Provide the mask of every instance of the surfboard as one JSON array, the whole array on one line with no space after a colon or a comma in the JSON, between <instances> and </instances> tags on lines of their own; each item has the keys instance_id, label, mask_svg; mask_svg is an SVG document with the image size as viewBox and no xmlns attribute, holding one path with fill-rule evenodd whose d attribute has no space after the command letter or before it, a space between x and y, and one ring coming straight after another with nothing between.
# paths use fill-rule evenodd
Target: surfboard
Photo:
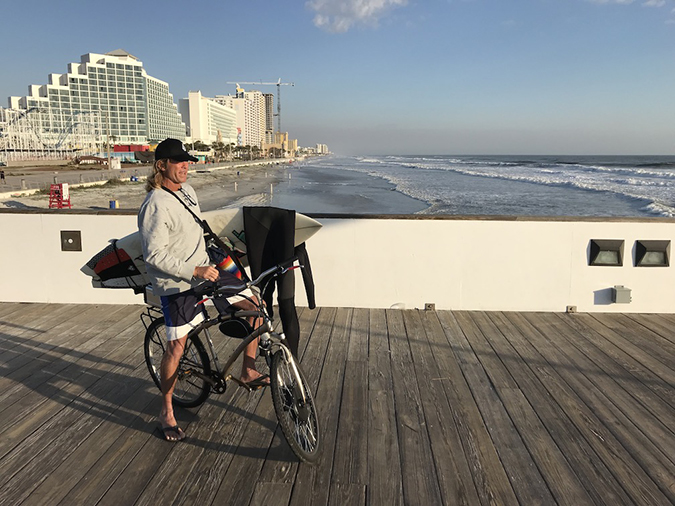
<instances>
[{"instance_id":1,"label":"surfboard","mask_svg":"<svg viewBox=\"0 0 675 506\"><path fill-rule=\"evenodd\" d=\"M110 240L108 245L91 258L81 269L83 273L92 278L92 286L96 288L130 288L137 292L141 292L146 285L150 283L142 253L140 233L137 231L122 238ZM243 208L230 208L203 212L202 217L209 225L216 235L223 239L227 239L236 249L246 252ZM319 222L305 215L295 212L295 232L294 245L298 246L313 236L322 226ZM247 256L240 258L243 264L247 267Z\"/></svg>"}]
</instances>

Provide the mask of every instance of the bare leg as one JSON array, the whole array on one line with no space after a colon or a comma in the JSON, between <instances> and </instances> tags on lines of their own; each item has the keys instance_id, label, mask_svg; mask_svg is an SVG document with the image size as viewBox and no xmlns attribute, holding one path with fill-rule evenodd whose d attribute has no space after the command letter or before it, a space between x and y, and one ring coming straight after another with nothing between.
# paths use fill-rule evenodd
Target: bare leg
<instances>
[{"instance_id":1,"label":"bare leg","mask_svg":"<svg viewBox=\"0 0 675 506\"><path fill-rule=\"evenodd\" d=\"M184 350L187 335L179 339L167 342L167 347L161 361L160 370L162 397L162 405L159 417L158 419L163 428L169 427L173 427L177 425L174 415L172 403L172 395L176 384L179 362ZM184 438L185 436L181 429L178 429L178 433L175 438L168 435L166 436L172 440L179 440Z\"/></svg>"},{"instance_id":2,"label":"bare leg","mask_svg":"<svg viewBox=\"0 0 675 506\"><path fill-rule=\"evenodd\" d=\"M245 349L242 364L242 369L240 379L243 382L247 383L256 379L262 376L256 369L255 362L259 341L259 339L254 339ZM237 308L248 310L255 310L258 308L250 301L244 300L234 304ZM255 329L262 325L262 318L249 317L247 320L253 329ZM257 298L254 298L255 302L258 303Z\"/></svg>"}]
</instances>

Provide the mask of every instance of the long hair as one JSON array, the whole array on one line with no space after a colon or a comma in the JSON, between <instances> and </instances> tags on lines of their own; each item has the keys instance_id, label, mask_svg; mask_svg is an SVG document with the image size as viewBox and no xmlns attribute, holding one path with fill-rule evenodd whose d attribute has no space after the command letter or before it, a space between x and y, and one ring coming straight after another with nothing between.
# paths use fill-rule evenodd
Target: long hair
<instances>
[{"instance_id":1,"label":"long hair","mask_svg":"<svg viewBox=\"0 0 675 506\"><path fill-rule=\"evenodd\" d=\"M157 160L154 162L151 174L147 176L145 188L147 193L155 189L158 189L162 187L164 181L164 177L162 172L160 168L160 164L165 168L167 163L167 159L163 159L161 160Z\"/></svg>"}]
</instances>

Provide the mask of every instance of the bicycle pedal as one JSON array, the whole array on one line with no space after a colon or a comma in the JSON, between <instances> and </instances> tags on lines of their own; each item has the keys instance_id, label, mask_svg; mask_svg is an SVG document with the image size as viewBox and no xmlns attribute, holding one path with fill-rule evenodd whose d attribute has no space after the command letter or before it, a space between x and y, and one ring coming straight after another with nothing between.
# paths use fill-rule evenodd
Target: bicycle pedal
<instances>
[{"instance_id":1,"label":"bicycle pedal","mask_svg":"<svg viewBox=\"0 0 675 506\"><path fill-rule=\"evenodd\" d=\"M244 388L250 392L254 391L254 389L252 388L244 382L230 374L225 378L225 381L231 380L233 381L241 387Z\"/></svg>"}]
</instances>

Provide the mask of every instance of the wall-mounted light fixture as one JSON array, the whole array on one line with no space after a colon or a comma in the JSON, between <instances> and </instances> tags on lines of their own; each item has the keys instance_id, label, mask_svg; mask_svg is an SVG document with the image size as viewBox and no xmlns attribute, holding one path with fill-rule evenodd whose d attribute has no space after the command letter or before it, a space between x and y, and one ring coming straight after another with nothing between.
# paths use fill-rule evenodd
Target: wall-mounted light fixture
<instances>
[{"instance_id":1,"label":"wall-mounted light fixture","mask_svg":"<svg viewBox=\"0 0 675 506\"><path fill-rule=\"evenodd\" d=\"M81 231L61 231L61 251L82 251Z\"/></svg>"},{"instance_id":2,"label":"wall-mounted light fixture","mask_svg":"<svg viewBox=\"0 0 675 506\"><path fill-rule=\"evenodd\" d=\"M669 267L670 247L670 240L636 240L635 251L635 267Z\"/></svg>"},{"instance_id":3,"label":"wall-mounted light fixture","mask_svg":"<svg viewBox=\"0 0 675 506\"><path fill-rule=\"evenodd\" d=\"M623 266L623 256L624 240L592 239L590 243L589 266Z\"/></svg>"}]
</instances>

